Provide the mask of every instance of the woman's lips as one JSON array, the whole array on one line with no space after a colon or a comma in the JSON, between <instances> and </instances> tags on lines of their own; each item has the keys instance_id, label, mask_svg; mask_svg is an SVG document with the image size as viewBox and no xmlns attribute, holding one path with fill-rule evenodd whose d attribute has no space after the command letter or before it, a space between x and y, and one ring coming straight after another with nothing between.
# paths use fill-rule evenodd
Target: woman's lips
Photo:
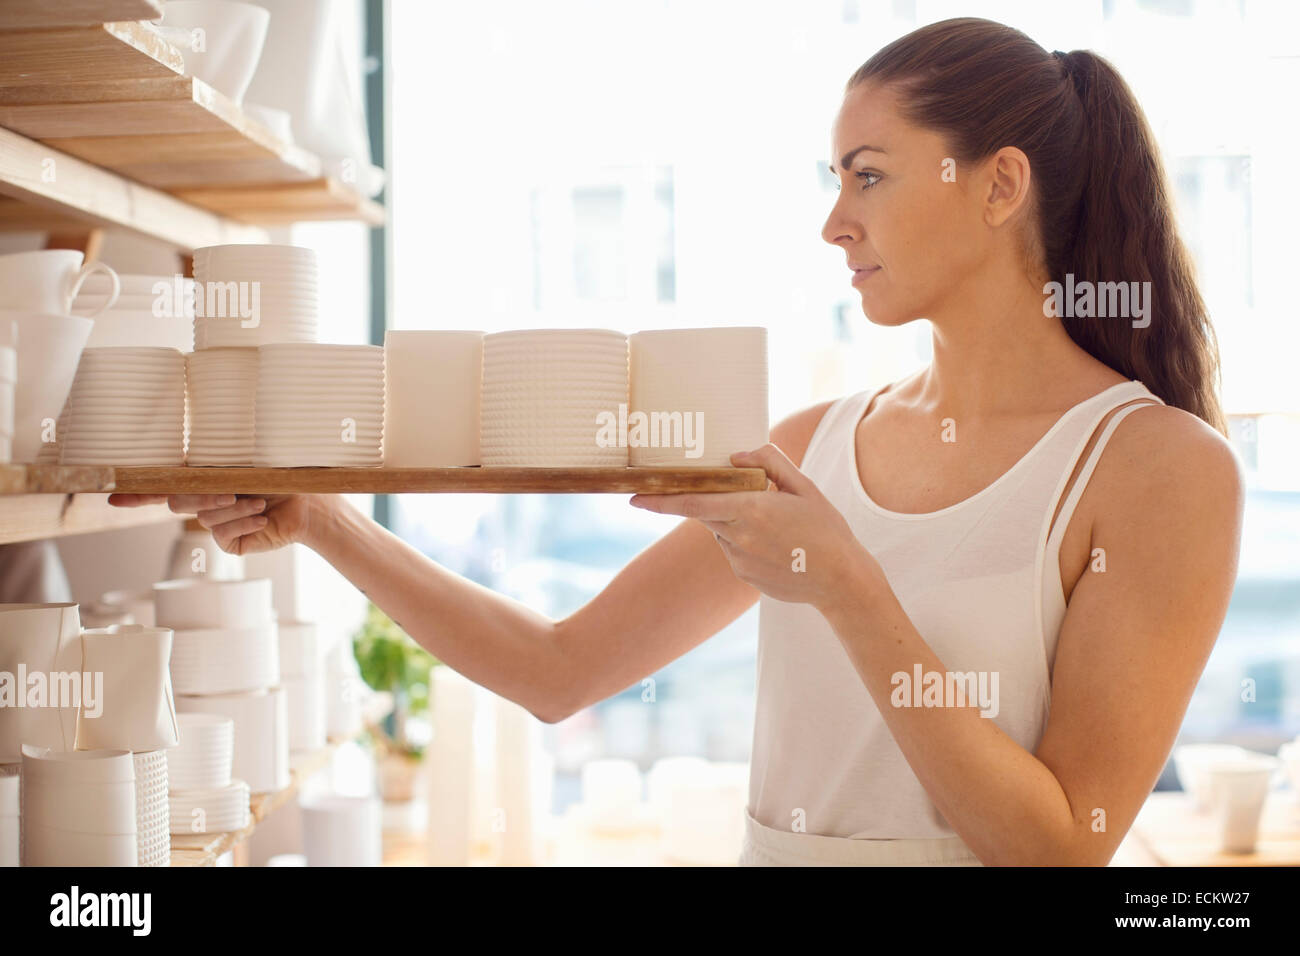
<instances>
[{"instance_id":1,"label":"woman's lips","mask_svg":"<svg viewBox=\"0 0 1300 956\"><path fill-rule=\"evenodd\" d=\"M851 279L851 284L856 285L868 279L875 274L880 271L880 267L872 267L863 269L855 269Z\"/></svg>"}]
</instances>

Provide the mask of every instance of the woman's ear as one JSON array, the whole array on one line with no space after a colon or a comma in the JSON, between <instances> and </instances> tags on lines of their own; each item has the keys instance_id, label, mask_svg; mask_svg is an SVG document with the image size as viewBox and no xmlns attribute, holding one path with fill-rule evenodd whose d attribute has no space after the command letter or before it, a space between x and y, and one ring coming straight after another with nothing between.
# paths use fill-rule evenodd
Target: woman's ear
<instances>
[{"instance_id":1,"label":"woman's ear","mask_svg":"<svg viewBox=\"0 0 1300 956\"><path fill-rule=\"evenodd\" d=\"M987 182L984 191L984 222L993 227L1002 226L1028 204L1031 178L1030 164L1026 155L1019 148L1008 146L1000 149L984 164Z\"/></svg>"}]
</instances>

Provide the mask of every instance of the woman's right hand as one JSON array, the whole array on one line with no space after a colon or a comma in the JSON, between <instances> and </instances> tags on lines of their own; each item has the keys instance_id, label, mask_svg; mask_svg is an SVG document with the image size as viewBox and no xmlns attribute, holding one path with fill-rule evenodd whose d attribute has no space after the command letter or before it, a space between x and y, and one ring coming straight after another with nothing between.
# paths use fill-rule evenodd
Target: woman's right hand
<instances>
[{"instance_id":1,"label":"woman's right hand","mask_svg":"<svg viewBox=\"0 0 1300 956\"><path fill-rule=\"evenodd\" d=\"M273 550L305 539L309 523L310 500L308 495L235 496L231 495L171 495L111 494L108 500L111 505L128 507L165 502L173 512L179 514L193 514L201 525L211 531L218 546L225 552L240 555Z\"/></svg>"}]
</instances>

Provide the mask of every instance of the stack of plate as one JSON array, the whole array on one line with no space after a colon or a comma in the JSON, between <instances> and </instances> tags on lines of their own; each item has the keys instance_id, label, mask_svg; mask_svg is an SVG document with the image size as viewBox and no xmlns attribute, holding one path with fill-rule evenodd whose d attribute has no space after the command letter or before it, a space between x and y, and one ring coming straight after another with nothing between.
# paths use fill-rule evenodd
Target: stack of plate
<instances>
[{"instance_id":1,"label":"stack of plate","mask_svg":"<svg viewBox=\"0 0 1300 956\"><path fill-rule=\"evenodd\" d=\"M289 744L291 752L309 752L323 748L327 741L325 678L323 656L318 649L316 627L313 622L280 620L278 624L280 656L280 672L285 693L289 730Z\"/></svg>"},{"instance_id":2,"label":"stack of plate","mask_svg":"<svg viewBox=\"0 0 1300 956\"><path fill-rule=\"evenodd\" d=\"M170 808L168 798L168 769L167 750L134 754L137 830L137 847L138 865L144 867L165 867L170 865Z\"/></svg>"},{"instance_id":3,"label":"stack of plate","mask_svg":"<svg viewBox=\"0 0 1300 956\"><path fill-rule=\"evenodd\" d=\"M232 780L227 786L210 790L173 791L169 793L170 830L173 834L226 832L245 829L249 821L249 802L250 792L247 783L241 780Z\"/></svg>"},{"instance_id":4,"label":"stack of plate","mask_svg":"<svg viewBox=\"0 0 1300 956\"><path fill-rule=\"evenodd\" d=\"M175 629L170 665L172 688L179 694L203 695L262 689L279 685L280 675L275 622L269 621L251 627L241 628Z\"/></svg>"},{"instance_id":5,"label":"stack of plate","mask_svg":"<svg viewBox=\"0 0 1300 956\"><path fill-rule=\"evenodd\" d=\"M169 806L170 832L177 834L219 832L241 829L248 824L249 788L244 781L231 778L234 747L234 723L229 717L210 713L183 713L178 715L181 743L169 753Z\"/></svg>"},{"instance_id":6,"label":"stack of plate","mask_svg":"<svg viewBox=\"0 0 1300 956\"><path fill-rule=\"evenodd\" d=\"M105 311L95 314L109 298L112 290L111 278L102 273L91 273L85 280L72 306L73 315L93 316L94 324L86 347L165 347L187 352L193 348L194 280L176 275L118 274L122 293L116 302Z\"/></svg>"},{"instance_id":7,"label":"stack of plate","mask_svg":"<svg viewBox=\"0 0 1300 956\"><path fill-rule=\"evenodd\" d=\"M196 281L194 336L194 349L222 347L254 347L272 343L295 342L309 343L316 341L318 302L316 254L313 250L287 245L222 245L196 249L193 262Z\"/></svg>"},{"instance_id":8,"label":"stack of plate","mask_svg":"<svg viewBox=\"0 0 1300 956\"><path fill-rule=\"evenodd\" d=\"M286 344L261 346L257 386L254 465L270 467L319 466L379 466L383 464L382 449L384 396L384 351L382 347L323 344Z\"/></svg>"},{"instance_id":9,"label":"stack of plate","mask_svg":"<svg viewBox=\"0 0 1300 956\"><path fill-rule=\"evenodd\" d=\"M501 332L485 336L481 412L481 458L483 466L594 467L619 467L628 465L628 448L615 442L604 445L598 444L600 415L605 412L617 422L620 407L628 402L628 339L623 333L600 329L568 330L550 329Z\"/></svg>"},{"instance_id":10,"label":"stack of plate","mask_svg":"<svg viewBox=\"0 0 1300 956\"><path fill-rule=\"evenodd\" d=\"M217 714L196 712L178 714L180 743L168 753L169 787L172 791L205 791L223 788L231 782L234 733L233 719Z\"/></svg>"},{"instance_id":11,"label":"stack of plate","mask_svg":"<svg viewBox=\"0 0 1300 956\"><path fill-rule=\"evenodd\" d=\"M25 745L23 749L20 792L21 866L136 866L138 861L135 770L132 752L123 750L103 750L60 752Z\"/></svg>"},{"instance_id":12,"label":"stack of plate","mask_svg":"<svg viewBox=\"0 0 1300 956\"><path fill-rule=\"evenodd\" d=\"M188 442L186 460L191 465L239 466L252 464L254 445L254 406L257 386L258 350L254 348L214 348L197 351L187 356L187 402Z\"/></svg>"},{"instance_id":13,"label":"stack of plate","mask_svg":"<svg viewBox=\"0 0 1300 956\"><path fill-rule=\"evenodd\" d=\"M113 347L84 350L65 408L67 423L59 439L60 464L180 466L184 460L185 363L183 353L173 348Z\"/></svg>"},{"instance_id":14,"label":"stack of plate","mask_svg":"<svg viewBox=\"0 0 1300 956\"><path fill-rule=\"evenodd\" d=\"M177 695L176 702L178 712L217 714L229 717L234 723L234 746L231 772L236 779L245 781L252 792L259 793L282 790L290 783L287 713L285 696L282 688L268 690L235 694L198 696Z\"/></svg>"},{"instance_id":15,"label":"stack of plate","mask_svg":"<svg viewBox=\"0 0 1300 956\"><path fill-rule=\"evenodd\" d=\"M766 330L761 327L731 327L641 331L630 336L630 410L650 416L660 412L660 423L679 415L684 427L689 420L691 431L660 428L658 436L648 436L651 445L632 445L629 449L629 463L634 466L729 467L731 454L756 449L768 442L768 415Z\"/></svg>"}]
</instances>

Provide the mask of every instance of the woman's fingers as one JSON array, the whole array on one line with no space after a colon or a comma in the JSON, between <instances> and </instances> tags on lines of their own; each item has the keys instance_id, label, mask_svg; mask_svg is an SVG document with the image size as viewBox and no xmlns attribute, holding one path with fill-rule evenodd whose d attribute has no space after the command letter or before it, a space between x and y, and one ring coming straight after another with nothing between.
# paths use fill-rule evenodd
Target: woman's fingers
<instances>
[{"instance_id":1,"label":"woman's fingers","mask_svg":"<svg viewBox=\"0 0 1300 956\"><path fill-rule=\"evenodd\" d=\"M201 526L214 531L224 524L258 514L266 508L266 501L261 498L249 498L237 500L227 507L214 508L200 511L195 515Z\"/></svg>"},{"instance_id":2,"label":"woman's fingers","mask_svg":"<svg viewBox=\"0 0 1300 956\"><path fill-rule=\"evenodd\" d=\"M127 493L113 493L108 496L108 503L113 506L124 507L135 507L152 504L167 503L168 495L154 495Z\"/></svg>"},{"instance_id":3,"label":"woman's fingers","mask_svg":"<svg viewBox=\"0 0 1300 956\"><path fill-rule=\"evenodd\" d=\"M179 494L170 496L167 500L170 508L174 513L183 514L196 514L232 505L238 501L234 494Z\"/></svg>"},{"instance_id":4,"label":"woman's fingers","mask_svg":"<svg viewBox=\"0 0 1300 956\"><path fill-rule=\"evenodd\" d=\"M233 545L243 536L254 533L264 528L268 520L265 516L257 514L226 522L211 528L214 539L220 548L225 552L238 555L243 550Z\"/></svg>"}]
</instances>

